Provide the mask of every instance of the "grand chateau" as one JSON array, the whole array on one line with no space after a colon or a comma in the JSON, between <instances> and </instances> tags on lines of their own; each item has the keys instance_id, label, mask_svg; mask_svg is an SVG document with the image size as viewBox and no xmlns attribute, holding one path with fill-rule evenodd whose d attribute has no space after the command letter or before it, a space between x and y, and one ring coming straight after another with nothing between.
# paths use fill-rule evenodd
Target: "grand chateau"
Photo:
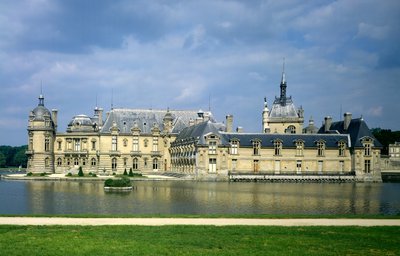
<instances>
[{"instance_id":1,"label":"grand chateau","mask_svg":"<svg viewBox=\"0 0 400 256\"><path fill-rule=\"evenodd\" d=\"M304 128L304 112L302 108L297 109L291 97L286 96L287 84L283 70L280 86L280 96L275 98L270 108L265 97L262 112L262 131L258 133L244 133L240 128L233 130L233 115L227 115L225 123L217 122L211 112L193 111L129 109L112 109L106 113L104 121L103 109L96 107L93 116L79 115L72 118L65 132L57 132L57 110L49 111L44 104L44 97L40 94L38 106L30 112L28 127L28 172L64 173L75 172L81 166L84 172L102 174L123 173L125 170L144 173L181 173L197 179L215 179L226 180L232 177L278 177L282 176L303 177L345 177L359 181L381 181L379 162L381 144L373 137L363 118L353 119L351 113L345 113L343 121L332 122L332 118L326 117L323 126L319 129L314 126L314 122L311 118L308 126Z\"/></svg>"}]
</instances>

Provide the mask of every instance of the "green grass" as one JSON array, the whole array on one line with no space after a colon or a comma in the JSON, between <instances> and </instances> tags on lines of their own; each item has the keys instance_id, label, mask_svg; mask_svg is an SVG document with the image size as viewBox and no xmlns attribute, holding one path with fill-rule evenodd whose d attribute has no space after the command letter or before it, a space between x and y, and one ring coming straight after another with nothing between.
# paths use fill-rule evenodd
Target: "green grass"
<instances>
[{"instance_id":1,"label":"green grass","mask_svg":"<svg viewBox=\"0 0 400 256\"><path fill-rule=\"evenodd\" d=\"M400 229L396 227L287 227L235 226L224 227L204 226L163 226L159 227L135 226L102 226L98 227L90 226L0 226L0 246L2 255L346 255L400 255Z\"/></svg>"}]
</instances>

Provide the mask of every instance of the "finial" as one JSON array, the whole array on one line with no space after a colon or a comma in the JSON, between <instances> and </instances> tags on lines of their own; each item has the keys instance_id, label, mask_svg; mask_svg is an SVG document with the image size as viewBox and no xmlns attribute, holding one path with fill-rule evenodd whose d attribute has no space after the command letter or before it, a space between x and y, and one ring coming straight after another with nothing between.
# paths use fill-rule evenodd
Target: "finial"
<instances>
[{"instance_id":1,"label":"finial","mask_svg":"<svg viewBox=\"0 0 400 256\"><path fill-rule=\"evenodd\" d=\"M41 106L44 106L44 98L42 90L42 82L41 80L41 85L39 99L39 104L37 105Z\"/></svg>"},{"instance_id":2,"label":"finial","mask_svg":"<svg viewBox=\"0 0 400 256\"><path fill-rule=\"evenodd\" d=\"M111 101L111 110L113 110L113 90L112 88Z\"/></svg>"},{"instance_id":3,"label":"finial","mask_svg":"<svg viewBox=\"0 0 400 256\"><path fill-rule=\"evenodd\" d=\"M283 84L286 83L285 78L285 58L283 58L283 62L282 75L282 79L281 83Z\"/></svg>"}]
</instances>

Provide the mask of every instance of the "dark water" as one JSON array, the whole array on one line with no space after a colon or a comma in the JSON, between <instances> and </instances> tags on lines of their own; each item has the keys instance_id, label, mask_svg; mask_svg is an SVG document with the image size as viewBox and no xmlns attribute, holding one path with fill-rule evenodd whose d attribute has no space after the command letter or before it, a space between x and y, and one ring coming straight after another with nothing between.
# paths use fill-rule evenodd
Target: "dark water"
<instances>
[{"instance_id":1,"label":"dark water","mask_svg":"<svg viewBox=\"0 0 400 256\"><path fill-rule=\"evenodd\" d=\"M12 181L0 180L0 214L83 214L87 213L104 214L376 214L395 215L400 214L400 183L387 183L376 184L361 183L357 184L349 183L343 184L305 183L241 183L173 181L145 181L135 182L133 191L126 193L114 193L104 192L102 182L21 181Z\"/></svg>"}]
</instances>

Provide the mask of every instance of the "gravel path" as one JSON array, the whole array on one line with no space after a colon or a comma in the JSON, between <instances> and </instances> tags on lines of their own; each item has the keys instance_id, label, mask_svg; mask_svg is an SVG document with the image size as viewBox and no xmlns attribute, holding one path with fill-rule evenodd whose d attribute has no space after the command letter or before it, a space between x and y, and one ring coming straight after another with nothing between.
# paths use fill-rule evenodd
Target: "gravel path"
<instances>
[{"instance_id":1,"label":"gravel path","mask_svg":"<svg viewBox=\"0 0 400 256\"><path fill-rule=\"evenodd\" d=\"M78 225L87 226L110 225L129 225L152 226L175 225L202 225L225 226L235 225L288 226L400 226L400 219L246 219L224 218L73 218L51 217L0 217L0 225Z\"/></svg>"}]
</instances>

